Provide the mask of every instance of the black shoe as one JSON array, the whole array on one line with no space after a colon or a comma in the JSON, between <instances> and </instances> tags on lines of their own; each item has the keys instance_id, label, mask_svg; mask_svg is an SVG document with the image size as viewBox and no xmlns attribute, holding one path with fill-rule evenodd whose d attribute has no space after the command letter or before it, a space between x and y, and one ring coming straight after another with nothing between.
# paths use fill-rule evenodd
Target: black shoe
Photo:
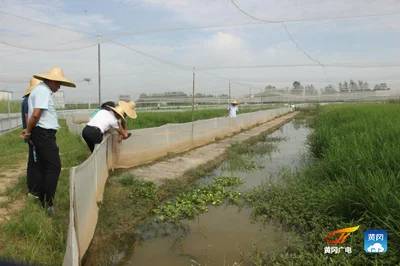
<instances>
[{"instance_id":1,"label":"black shoe","mask_svg":"<svg viewBox=\"0 0 400 266\"><path fill-rule=\"evenodd\" d=\"M47 208L47 214L52 217L53 216L55 215L55 211L54 206L51 206Z\"/></svg>"}]
</instances>

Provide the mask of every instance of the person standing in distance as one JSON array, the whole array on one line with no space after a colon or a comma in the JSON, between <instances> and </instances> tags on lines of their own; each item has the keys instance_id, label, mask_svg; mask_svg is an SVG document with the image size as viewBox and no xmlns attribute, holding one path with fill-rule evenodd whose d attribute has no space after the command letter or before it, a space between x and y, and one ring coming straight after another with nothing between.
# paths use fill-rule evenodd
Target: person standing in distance
<instances>
[{"instance_id":1,"label":"person standing in distance","mask_svg":"<svg viewBox=\"0 0 400 266\"><path fill-rule=\"evenodd\" d=\"M236 114L239 110L238 108L238 104L239 104L237 100L234 100L229 104L228 109L228 116L231 117L235 117L238 115Z\"/></svg>"},{"instance_id":2,"label":"person standing in distance","mask_svg":"<svg viewBox=\"0 0 400 266\"><path fill-rule=\"evenodd\" d=\"M32 196L37 199L39 195L38 183L36 179L35 181L35 176L32 172L33 168L33 164L35 163L34 154L33 156L34 149L31 141L26 141L28 145L29 150L28 154L27 173L27 180L28 196ZM35 78L32 78L28 87L26 88L21 105L21 115L23 131L22 136L23 136L27 126L28 120L28 100L29 96L32 91L41 81Z\"/></svg>"},{"instance_id":3,"label":"person standing in distance","mask_svg":"<svg viewBox=\"0 0 400 266\"><path fill-rule=\"evenodd\" d=\"M54 211L53 202L61 169L61 163L59 153L59 149L56 142L56 133L59 128L58 120L52 94L58 91L61 85L69 87L76 87L73 82L65 78L62 68L57 67L53 67L49 72L32 76L42 81L30 95L28 99L29 118L26 130L23 135L25 139L32 142L35 148L38 162L34 164L35 171L33 172L39 176L34 177L39 183L39 198L44 208L46 208L49 215L53 215Z\"/></svg>"}]
</instances>

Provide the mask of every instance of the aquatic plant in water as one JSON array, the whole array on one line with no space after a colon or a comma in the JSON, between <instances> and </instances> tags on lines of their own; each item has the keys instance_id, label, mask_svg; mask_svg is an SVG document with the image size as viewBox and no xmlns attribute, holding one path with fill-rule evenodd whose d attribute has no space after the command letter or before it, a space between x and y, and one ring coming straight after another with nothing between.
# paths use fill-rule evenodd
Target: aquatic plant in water
<instances>
[{"instance_id":1,"label":"aquatic plant in water","mask_svg":"<svg viewBox=\"0 0 400 266\"><path fill-rule=\"evenodd\" d=\"M233 203L238 203L241 196L241 193L232 189L234 187L242 183L241 179L237 177L216 177L212 183L206 186L196 188L188 192L181 193L173 200L167 202L154 210L157 220L162 221L175 221L186 218L191 218L208 210L208 205L220 205L227 200Z\"/></svg>"}]
</instances>

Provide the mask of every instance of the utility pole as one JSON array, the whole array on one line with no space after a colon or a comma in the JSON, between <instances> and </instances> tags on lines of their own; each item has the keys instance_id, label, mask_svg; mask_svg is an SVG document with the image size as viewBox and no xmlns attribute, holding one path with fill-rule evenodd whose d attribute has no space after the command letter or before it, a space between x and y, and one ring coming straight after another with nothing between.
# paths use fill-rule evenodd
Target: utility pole
<instances>
[{"instance_id":1,"label":"utility pole","mask_svg":"<svg viewBox=\"0 0 400 266\"><path fill-rule=\"evenodd\" d=\"M12 92L8 92L7 95L7 99L8 99L7 104L8 118L9 126L10 130L12 128L11 117L10 118L11 110L11 106Z\"/></svg>"},{"instance_id":2,"label":"utility pole","mask_svg":"<svg viewBox=\"0 0 400 266\"><path fill-rule=\"evenodd\" d=\"M250 86L249 91L249 103L253 102L252 101L252 89Z\"/></svg>"},{"instance_id":3,"label":"utility pole","mask_svg":"<svg viewBox=\"0 0 400 266\"><path fill-rule=\"evenodd\" d=\"M193 124L194 116L194 103L195 87L195 67L193 67L193 76L192 93L192 110L191 123L192 121L191 126L191 140L193 144L194 130L194 122Z\"/></svg>"},{"instance_id":4,"label":"utility pole","mask_svg":"<svg viewBox=\"0 0 400 266\"><path fill-rule=\"evenodd\" d=\"M195 67L193 67L193 79L192 94L192 121L193 121L194 105L195 89Z\"/></svg>"},{"instance_id":5,"label":"utility pole","mask_svg":"<svg viewBox=\"0 0 400 266\"><path fill-rule=\"evenodd\" d=\"M84 78L83 81L87 82L88 86L88 89L89 87L90 89L89 84L91 80L91 78ZM91 109L91 103L90 94L89 92L88 103L88 109Z\"/></svg>"},{"instance_id":6,"label":"utility pole","mask_svg":"<svg viewBox=\"0 0 400 266\"><path fill-rule=\"evenodd\" d=\"M100 49L101 35L99 35L97 36L98 40L98 96L99 106L101 106L101 54Z\"/></svg>"},{"instance_id":7,"label":"utility pole","mask_svg":"<svg viewBox=\"0 0 400 266\"><path fill-rule=\"evenodd\" d=\"M229 103L227 104L231 103L231 82L229 79Z\"/></svg>"}]
</instances>

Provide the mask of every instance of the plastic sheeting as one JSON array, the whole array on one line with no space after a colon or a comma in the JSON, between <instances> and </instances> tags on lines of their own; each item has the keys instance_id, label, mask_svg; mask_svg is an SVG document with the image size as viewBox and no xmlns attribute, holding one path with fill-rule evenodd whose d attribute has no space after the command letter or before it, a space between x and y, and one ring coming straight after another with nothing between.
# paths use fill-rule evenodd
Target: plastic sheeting
<instances>
[{"instance_id":1,"label":"plastic sheeting","mask_svg":"<svg viewBox=\"0 0 400 266\"><path fill-rule=\"evenodd\" d=\"M108 177L108 171L113 164L112 159L113 135L107 135L99 146L97 145L91 156L84 162L78 166L72 168L70 174L70 219L67 240L67 247L63 265L72 265L70 266L80 265L80 261L87 250L93 237L98 219L98 202L102 201L105 184Z\"/></svg>"},{"instance_id":2,"label":"plastic sheeting","mask_svg":"<svg viewBox=\"0 0 400 266\"><path fill-rule=\"evenodd\" d=\"M103 198L104 187L108 177L108 170L114 168L126 168L136 166L164 156L171 152L182 152L211 142L265 122L289 112L290 108L275 109L242 114L234 118L224 117L179 124L168 124L160 127L135 130L131 131L132 137L118 144L116 135L107 135L101 144L97 145L93 153L85 162L71 169L70 178L70 217L67 240L67 246L63 266L78 266L89 246L94 234L98 218L98 204ZM83 126L74 123L74 117L69 116L66 123L72 132L80 134Z\"/></svg>"},{"instance_id":3,"label":"plastic sheeting","mask_svg":"<svg viewBox=\"0 0 400 266\"><path fill-rule=\"evenodd\" d=\"M150 128L135 130L131 131L133 136L119 144L114 167L117 168L130 168L153 160L167 155L169 153L179 153L214 141L217 139L229 136L243 130L265 122L290 111L289 108L274 109L242 114L234 118L223 117L204 120L199 120L191 123L173 124L169 124L156 128Z\"/></svg>"}]
</instances>

